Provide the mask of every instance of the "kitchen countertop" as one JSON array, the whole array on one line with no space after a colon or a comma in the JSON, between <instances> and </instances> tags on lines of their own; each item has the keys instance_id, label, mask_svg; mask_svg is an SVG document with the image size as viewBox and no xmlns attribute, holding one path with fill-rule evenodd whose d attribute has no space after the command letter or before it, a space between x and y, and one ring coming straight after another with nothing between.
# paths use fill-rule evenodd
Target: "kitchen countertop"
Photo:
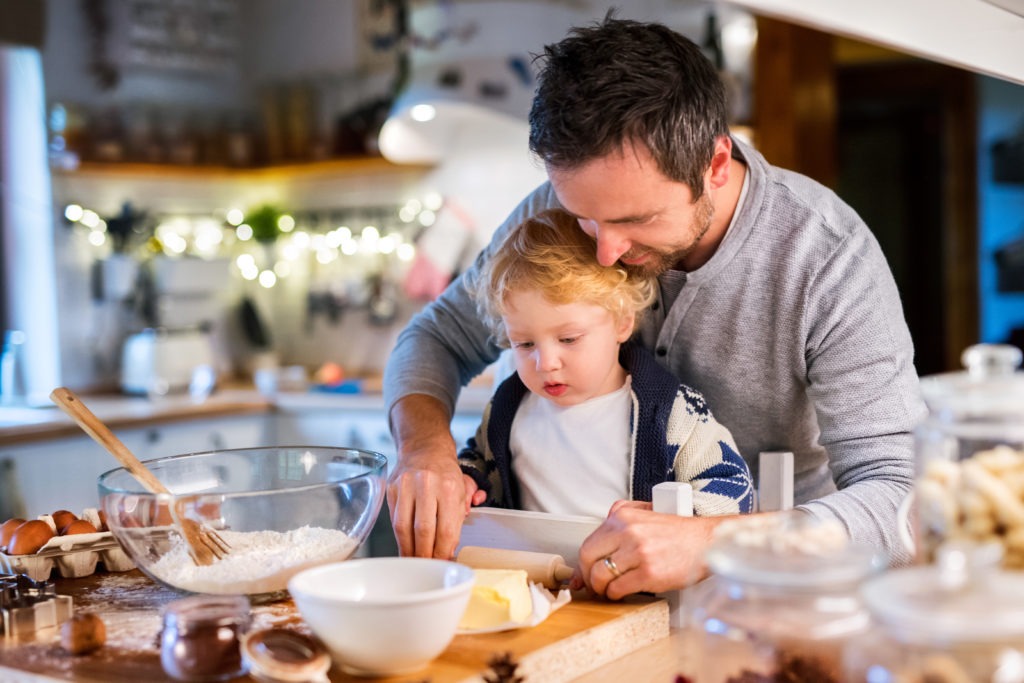
<instances>
[{"instance_id":1,"label":"kitchen countertop","mask_svg":"<svg viewBox=\"0 0 1024 683\"><path fill-rule=\"evenodd\" d=\"M352 394L335 394L323 392L280 392L268 398L251 387L242 386L220 389L202 403L193 403L187 395L171 397L153 401L146 398L112 394L83 395L83 399L100 418L115 428L134 427L188 420L247 414L341 410L384 410L383 396L378 393ZM686 638L682 632L674 631L668 637L660 639L577 679L577 683L601 683L605 681L642 680L673 682L686 664ZM83 661L77 662L49 644L36 653L48 662L44 665L11 660L14 654L9 648L5 656L5 641L0 635L0 680L4 683L38 683L67 680L89 682L112 680ZM82 435L81 430L58 408L16 408L0 407L0 445ZM456 411L465 413L482 411L491 392L488 386L470 386L462 391ZM272 624L295 624L296 615L273 609L262 616ZM134 662L149 672L144 680L161 680L147 655L138 660L126 659L128 666ZM115 576L109 588L123 594L117 582L133 580L126 575L123 579ZM87 606L90 602L76 600L76 605ZM247 681L251 677L242 677L234 680ZM129 677L125 680L143 680Z\"/></svg>"},{"instance_id":2,"label":"kitchen countertop","mask_svg":"<svg viewBox=\"0 0 1024 683\"><path fill-rule=\"evenodd\" d=\"M274 404L254 390L232 389L217 391L201 403L193 402L188 395L170 396L155 400L118 394L82 395L82 400L98 418L113 429L129 428L199 418L212 418L221 416L271 412ZM0 443L7 445L24 442L83 435L81 429L57 407L5 407L0 407Z\"/></svg>"},{"instance_id":3,"label":"kitchen countertop","mask_svg":"<svg viewBox=\"0 0 1024 683\"><path fill-rule=\"evenodd\" d=\"M75 611L94 611L104 620L107 630L107 645L91 655L74 657L60 649L58 629L48 628L21 639L0 638L0 681L7 683L47 683L57 681L74 681L93 683L112 681L171 681L160 667L156 642L161 610L166 604L183 595L155 584L135 569L122 574L101 572L78 579L56 579L57 592L73 596ZM599 683L637 680L670 683L685 669L692 652L685 632L677 630L575 679L575 683ZM290 599L253 606L251 628L256 629L279 627L309 632ZM493 634L475 637L494 640L486 649L507 647L516 640ZM421 681L424 671L416 675L394 677L388 681ZM345 682L352 678L332 669L331 681ZM256 680L250 676L244 675L230 680L238 682ZM559 629L553 623L549 630L555 634Z\"/></svg>"},{"instance_id":4,"label":"kitchen countertop","mask_svg":"<svg viewBox=\"0 0 1024 683\"><path fill-rule=\"evenodd\" d=\"M294 392L280 392L268 397L249 386L242 385L219 389L203 401L195 403L186 393L157 399L119 394L83 394L82 399L97 417L114 430L196 419L203 419L237 415L282 412L300 412L320 410L385 410L384 397L378 392L343 394L318 391ZM0 444L7 445L82 435L81 429L57 407L18 407L0 406ZM490 386L471 386L461 392L455 412L481 413L490 395Z\"/></svg>"}]
</instances>

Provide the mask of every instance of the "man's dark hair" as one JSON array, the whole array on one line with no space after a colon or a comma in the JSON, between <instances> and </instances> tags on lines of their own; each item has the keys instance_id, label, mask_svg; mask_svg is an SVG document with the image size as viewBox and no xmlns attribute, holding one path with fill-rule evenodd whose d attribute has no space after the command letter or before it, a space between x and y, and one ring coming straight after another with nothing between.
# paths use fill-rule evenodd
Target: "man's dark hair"
<instances>
[{"instance_id":1,"label":"man's dark hair","mask_svg":"<svg viewBox=\"0 0 1024 683\"><path fill-rule=\"evenodd\" d=\"M611 10L602 22L590 26L573 28L566 38L545 48L540 60L539 82L529 117L531 150L552 168L569 169L619 150L627 140L646 145L665 177L688 184L696 199L703 193L703 175L710 164L716 138L728 134L725 88L713 65L692 41L661 24L615 19Z\"/></svg>"}]
</instances>

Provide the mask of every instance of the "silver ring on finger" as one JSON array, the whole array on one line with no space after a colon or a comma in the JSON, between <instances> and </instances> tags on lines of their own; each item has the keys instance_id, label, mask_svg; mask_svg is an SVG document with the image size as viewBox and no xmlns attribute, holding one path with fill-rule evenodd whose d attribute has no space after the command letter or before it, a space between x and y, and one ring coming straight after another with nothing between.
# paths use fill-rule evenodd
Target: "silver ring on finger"
<instances>
[{"instance_id":1,"label":"silver ring on finger","mask_svg":"<svg viewBox=\"0 0 1024 683\"><path fill-rule=\"evenodd\" d=\"M614 578L618 578L622 576L623 572L618 568L616 564L613 560L610 555L603 557L603 565L607 568Z\"/></svg>"}]
</instances>

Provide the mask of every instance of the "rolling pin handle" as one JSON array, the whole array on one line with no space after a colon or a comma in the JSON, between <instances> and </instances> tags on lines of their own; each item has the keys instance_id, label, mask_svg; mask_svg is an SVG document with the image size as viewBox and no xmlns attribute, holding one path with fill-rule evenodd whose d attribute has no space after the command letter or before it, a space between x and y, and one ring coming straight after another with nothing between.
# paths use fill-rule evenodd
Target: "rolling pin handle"
<instances>
[{"instance_id":1,"label":"rolling pin handle","mask_svg":"<svg viewBox=\"0 0 1024 683\"><path fill-rule=\"evenodd\" d=\"M553 554L473 546L464 546L459 550L456 560L471 567L483 569L522 569L526 571L529 581L543 584L548 588L558 588L562 582L572 577L573 569L566 564L562 556Z\"/></svg>"}]
</instances>

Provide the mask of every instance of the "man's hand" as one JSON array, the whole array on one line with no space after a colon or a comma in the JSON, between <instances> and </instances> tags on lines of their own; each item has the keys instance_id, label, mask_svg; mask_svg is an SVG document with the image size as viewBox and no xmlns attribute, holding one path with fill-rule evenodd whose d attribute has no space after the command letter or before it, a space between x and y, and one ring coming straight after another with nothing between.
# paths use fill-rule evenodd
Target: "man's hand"
<instances>
[{"instance_id":1,"label":"man's hand","mask_svg":"<svg viewBox=\"0 0 1024 683\"><path fill-rule=\"evenodd\" d=\"M653 512L650 503L617 501L600 527L586 539L580 549L578 574L590 590L614 600L636 592L659 592L683 588L703 578L707 573L703 558L715 527L724 517L685 517Z\"/></svg>"},{"instance_id":2,"label":"man's hand","mask_svg":"<svg viewBox=\"0 0 1024 683\"><path fill-rule=\"evenodd\" d=\"M442 404L434 398L422 395L410 395L398 401L392 409L391 418L398 451L398 462L390 477L387 496L392 524L401 555L451 559L458 542L462 525L474 492L470 492L457 462L455 445L449 430L450 417Z\"/></svg>"}]
</instances>

